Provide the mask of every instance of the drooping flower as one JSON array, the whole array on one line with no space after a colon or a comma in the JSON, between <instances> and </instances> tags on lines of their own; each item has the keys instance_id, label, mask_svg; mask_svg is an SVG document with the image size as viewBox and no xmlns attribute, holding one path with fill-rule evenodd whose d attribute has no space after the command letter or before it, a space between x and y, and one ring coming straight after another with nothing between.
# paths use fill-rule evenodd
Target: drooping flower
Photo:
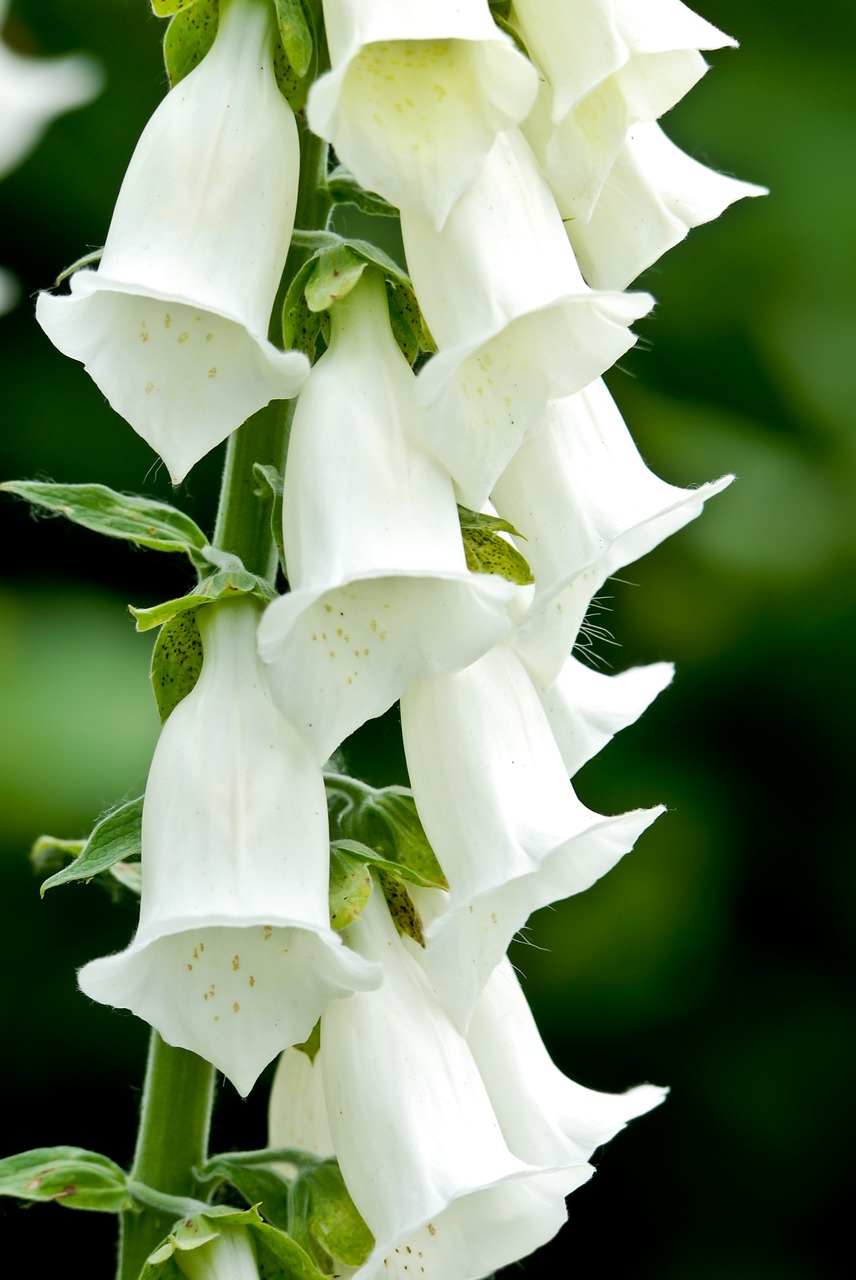
<instances>
[{"instance_id":1,"label":"drooping flower","mask_svg":"<svg viewBox=\"0 0 856 1280\"><path fill-rule=\"evenodd\" d=\"M332 309L330 347L314 367L298 401L290 439L283 498L283 539L291 592L267 608L259 632L259 647L278 706L312 746L320 763L362 722L385 711L415 678L466 666L491 647L510 624L505 605L515 589L501 578L468 572L452 482L424 447L420 411L414 399L414 376L391 334L383 279L368 277Z\"/></svg>"},{"instance_id":2,"label":"drooping flower","mask_svg":"<svg viewBox=\"0 0 856 1280\"><path fill-rule=\"evenodd\" d=\"M255 635L259 611L254 601L245 598L206 607L198 615L204 650L203 670L195 688L172 712L161 733L150 772L143 811L141 916L136 936L125 952L90 962L78 973L81 990L97 1001L131 1010L154 1026L168 1043L192 1050L221 1069L245 1095L264 1066L285 1046L305 1040L328 1002L378 982L378 969L348 949L330 928L328 898L329 850L324 783L307 747L272 704L256 654Z\"/></svg>"},{"instance_id":3,"label":"drooping flower","mask_svg":"<svg viewBox=\"0 0 856 1280\"><path fill-rule=\"evenodd\" d=\"M84 55L71 55L55 58L38 58L21 55L0 40L0 178L10 172L33 150L46 128L55 117L89 102L100 90L103 78L100 68L93 59ZM4 28L9 0L0 0L0 29Z\"/></svg>"},{"instance_id":4,"label":"drooping flower","mask_svg":"<svg viewBox=\"0 0 856 1280\"><path fill-rule=\"evenodd\" d=\"M459 200L440 233L423 217L402 209L401 227L408 265L421 308L439 350L418 374L417 396L429 409L430 446L453 477L465 505L480 510L495 482L529 432L539 429L548 400L580 391L624 353L636 341L628 326L651 308L650 295L594 292L583 282L553 197L522 134L513 129L498 136L478 179Z\"/></svg>"},{"instance_id":5,"label":"drooping flower","mask_svg":"<svg viewBox=\"0 0 856 1280\"><path fill-rule=\"evenodd\" d=\"M656 120L684 96L708 69L698 50L733 45L734 41L676 0L650 0L644 6L630 0L515 0L515 18L527 47L545 76L537 101L523 128L555 193L564 217L588 218L613 167L629 128L636 123Z\"/></svg>"},{"instance_id":6,"label":"drooping flower","mask_svg":"<svg viewBox=\"0 0 856 1280\"><path fill-rule=\"evenodd\" d=\"M267 0L230 0L221 5L219 30L212 48L201 64L170 91L144 130L123 181L98 270L78 270L71 278L71 296L39 295L36 316L55 346L84 365L112 405L163 458L175 483L205 454L271 399L295 396L309 369L303 354L280 351L266 340L271 310L291 238L297 191L299 149L295 119L278 89L273 70L273 15Z\"/></svg>"},{"instance_id":7,"label":"drooping flower","mask_svg":"<svg viewBox=\"0 0 856 1280\"><path fill-rule=\"evenodd\" d=\"M338 155L366 189L378 192L397 207L416 210L436 227L441 227L452 205L476 177L497 133L519 123L531 108L537 89L537 72L493 22L486 0L394 0L363 0L357 6L349 0L324 0L324 15L332 69L313 85L307 106L311 129L332 143Z\"/></svg>"},{"instance_id":8,"label":"drooping flower","mask_svg":"<svg viewBox=\"0 0 856 1280\"><path fill-rule=\"evenodd\" d=\"M271 1095L269 1141L272 1146L302 1147L323 1158L336 1155L352 1196L378 1241L372 1256L356 1275L365 1280L381 1273L405 1280L414 1275L442 1275L445 1280L473 1280L549 1240L565 1219L564 1197L592 1176L589 1160L595 1148L613 1137L628 1121L658 1105L666 1091L646 1084L621 1095L603 1094L575 1084L551 1062L508 961L501 962L479 1000L466 1038L456 1030L426 983L416 953L397 937L382 902L372 901L363 921L352 927L354 945L384 961L384 986L367 997L356 997L344 1019L332 1007L321 1023L322 1046L313 1063L296 1049L281 1055Z\"/></svg>"},{"instance_id":9,"label":"drooping flower","mask_svg":"<svg viewBox=\"0 0 856 1280\"><path fill-rule=\"evenodd\" d=\"M515 646L542 691L554 682L576 638L593 597L611 575L641 557L701 513L704 503L731 483L730 475L691 490L662 481L647 467L603 381L597 380L577 395L550 403L542 430L523 445L493 488L492 499L497 509L522 535L520 546L535 576L535 597L527 617L520 621L515 634Z\"/></svg>"},{"instance_id":10,"label":"drooping flower","mask_svg":"<svg viewBox=\"0 0 856 1280\"><path fill-rule=\"evenodd\" d=\"M668 250L685 238L691 228L714 219L736 200L766 194L765 188L729 177L701 164L672 143L655 122L632 125L589 218L567 219L566 228L584 278L593 288L606 289L624 288Z\"/></svg>"},{"instance_id":11,"label":"drooping flower","mask_svg":"<svg viewBox=\"0 0 856 1280\"><path fill-rule=\"evenodd\" d=\"M608 817L592 812L577 798L545 708L517 652L514 635L461 673L415 682L401 697L402 728L409 775L420 819L449 884L449 893L416 888L411 892L423 918L426 947L420 959L437 992L460 1026L465 1029L479 994L516 933L536 909L585 890L612 868L662 811L661 807ZM631 723L664 685L666 672L648 669L639 689L613 709L613 731Z\"/></svg>"},{"instance_id":12,"label":"drooping flower","mask_svg":"<svg viewBox=\"0 0 856 1280\"><path fill-rule=\"evenodd\" d=\"M171 1257L180 1274L191 1280L259 1280L259 1267L250 1231L241 1227L219 1226L217 1233L197 1244L193 1241L181 1240L181 1247L174 1248Z\"/></svg>"},{"instance_id":13,"label":"drooping flower","mask_svg":"<svg viewBox=\"0 0 856 1280\"><path fill-rule=\"evenodd\" d=\"M322 1020L320 1063L331 1138L347 1188L377 1243L370 1257L355 1274L355 1280L370 1280L378 1274L406 1280L412 1275L443 1276L445 1280L473 1280L525 1255L552 1237L566 1219L564 1196L589 1174L575 1167L532 1168L509 1152L469 1046L434 996L422 970L397 933L377 888L359 921L347 930L349 943L370 960L383 962L384 982L378 992L330 1007ZM288 1120L271 1134L275 1142L286 1136ZM351 1017L337 1016L349 1002Z\"/></svg>"}]
</instances>

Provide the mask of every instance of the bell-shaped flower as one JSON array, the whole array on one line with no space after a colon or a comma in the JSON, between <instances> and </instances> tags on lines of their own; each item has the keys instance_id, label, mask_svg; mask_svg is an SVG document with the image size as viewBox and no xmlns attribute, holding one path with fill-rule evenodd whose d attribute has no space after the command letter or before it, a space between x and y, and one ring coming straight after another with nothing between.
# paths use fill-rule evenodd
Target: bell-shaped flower
<instances>
[{"instance_id":1,"label":"bell-shaped flower","mask_svg":"<svg viewBox=\"0 0 856 1280\"><path fill-rule=\"evenodd\" d=\"M497 133L519 123L527 114L536 96L538 77L532 65L494 24L486 0L405 0L324 0L324 16L332 69L312 86L307 109L311 129L332 143L338 156L365 188L379 193L397 207L415 210L437 228L441 226L455 201L476 177Z\"/></svg>"},{"instance_id":2,"label":"bell-shaped flower","mask_svg":"<svg viewBox=\"0 0 856 1280\"><path fill-rule=\"evenodd\" d=\"M320 763L362 722L387 710L414 679L464 667L488 650L510 625L506 605L515 589L501 577L468 572L453 487L448 475L423 446L420 411L414 399L415 378L392 336L382 278L371 274L331 310L331 346L314 367L297 404L290 440L283 495L283 539L291 592L268 607L259 630L260 650L277 705L308 741Z\"/></svg>"},{"instance_id":3,"label":"bell-shaped flower","mask_svg":"<svg viewBox=\"0 0 856 1280\"><path fill-rule=\"evenodd\" d=\"M205 60L170 91L143 132L123 181L98 270L78 270L71 278L69 296L39 295L36 317L57 348L82 363L113 406L163 458L175 483L203 456L271 399L295 396L309 369L303 354L280 351L267 341L268 323L293 230L300 149L294 117L277 87L273 67L273 10L266 0L230 0L221 5L218 35Z\"/></svg>"},{"instance_id":4,"label":"bell-shaped flower","mask_svg":"<svg viewBox=\"0 0 856 1280\"><path fill-rule=\"evenodd\" d=\"M10 172L34 149L46 128L55 117L89 102L100 90L103 79L99 66L93 59L81 54L46 59L20 55L0 39L0 178ZM4 27L9 0L0 0L0 29Z\"/></svg>"},{"instance_id":5,"label":"bell-shaped flower","mask_svg":"<svg viewBox=\"0 0 856 1280\"><path fill-rule=\"evenodd\" d=\"M577 218L566 221L567 231L584 277L592 287L602 289L623 288L673 246L683 240L691 228L717 218L734 200L766 194L765 188L726 176L699 163L671 142L655 122L633 125L588 220Z\"/></svg>"},{"instance_id":6,"label":"bell-shaped flower","mask_svg":"<svg viewBox=\"0 0 856 1280\"><path fill-rule=\"evenodd\" d=\"M642 1085L615 1096L583 1087L564 1075L550 1058L510 962L505 958L495 969L476 1006L468 1032L467 1039L509 1148L526 1163L543 1167L575 1163L584 1168L595 1149L615 1136L631 1120L663 1102L667 1090L651 1085Z\"/></svg>"},{"instance_id":7,"label":"bell-shaped flower","mask_svg":"<svg viewBox=\"0 0 856 1280\"><path fill-rule=\"evenodd\" d=\"M599 379L577 395L550 403L543 430L523 445L493 488L492 500L497 510L525 538L519 544L535 576L535 599L528 616L517 628L515 645L541 690L551 686L577 636L593 596L617 570L635 561L700 514L706 500L724 489L733 477L727 476L692 490L663 482L645 465L605 384Z\"/></svg>"},{"instance_id":8,"label":"bell-shaped flower","mask_svg":"<svg viewBox=\"0 0 856 1280\"><path fill-rule=\"evenodd\" d=\"M474 1280L526 1255L552 1237L566 1220L564 1196L581 1181L579 1161L572 1168L562 1159L534 1168L510 1153L471 1050L432 991L419 964L397 933L380 893L376 889L360 920L347 930L349 944L370 961L383 962L384 980L379 990L330 1007L322 1020L320 1061L329 1127L341 1171L356 1207L375 1237L375 1249L353 1280L370 1280L379 1275L408 1280L412 1276L442 1276L444 1280ZM280 1128L274 1120L272 1139L290 1137L287 1118Z\"/></svg>"},{"instance_id":9,"label":"bell-shaped flower","mask_svg":"<svg viewBox=\"0 0 856 1280\"><path fill-rule=\"evenodd\" d=\"M735 43L677 0L649 0L643 5L633 0L515 0L515 15L523 40L545 77L537 102L523 127L566 217L588 218L632 124L655 120L680 100L708 69L699 51Z\"/></svg>"},{"instance_id":10,"label":"bell-shaped flower","mask_svg":"<svg viewBox=\"0 0 856 1280\"><path fill-rule=\"evenodd\" d=\"M167 1042L193 1051L218 1066L245 1095L264 1066L284 1047L305 1040L328 1003L379 981L378 968L348 949L330 928L328 897L329 850L324 781L306 745L273 706L256 653L255 636L259 610L247 597L206 607L198 613L204 652L203 672L191 693L174 709L163 728L150 771L143 811L141 916L136 936L125 952L90 962L78 973L81 989L96 1001L131 1010L156 1028Z\"/></svg>"},{"instance_id":11,"label":"bell-shaped flower","mask_svg":"<svg viewBox=\"0 0 856 1280\"><path fill-rule=\"evenodd\" d=\"M467 507L480 510L494 483L530 431L539 429L548 400L579 391L618 359L636 341L628 326L651 308L650 295L594 292L583 282L553 197L522 134L514 130L499 135L475 184L460 198L440 233L425 218L403 209L401 223L408 265L419 302L439 350L418 374L417 396L429 409L430 446L451 474Z\"/></svg>"},{"instance_id":12,"label":"bell-shaped flower","mask_svg":"<svg viewBox=\"0 0 856 1280\"><path fill-rule=\"evenodd\" d=\"M401 718L408 771L420 819L449 883L449 893L415 888L412 893L423 918L426 946L420 960L440 997L464 1029L485 982L532 911L587 889L618 862L663 809L638 810L608 818L591 811L577 799L547 714L512 642L501 644L463 672L414 683L401 698ZM631 722L642 709L633 697L625 704L626 719L612 718L616 728ZM653 679L642 696L650 701L664 682Z\"/></svg>"},{"instance_id":13,"label":"bell-shaped flower","mask_svg":"<svg viewBox=\"0 0 856 1280\"><path fill-rule=\"evenodd\" d=\"M194 1241L181 1241L171 1254L172 1261L180 1274L191 1280L259 1280L260 1270L250 1231L243 1227L220 1226L216 1234L198 1243Z\"/></svg>"}]
</instances>

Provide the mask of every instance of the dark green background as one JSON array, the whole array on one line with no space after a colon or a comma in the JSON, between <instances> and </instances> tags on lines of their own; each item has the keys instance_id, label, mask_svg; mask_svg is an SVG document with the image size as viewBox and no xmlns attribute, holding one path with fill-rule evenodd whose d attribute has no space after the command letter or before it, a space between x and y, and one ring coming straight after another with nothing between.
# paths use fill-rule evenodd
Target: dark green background
<instances>
[{"instance_id":1,"label":"dark green background","mask_svg":"<svg viewBox=\"0 0 856 1280\"><path fill-rule=\"evenodd\" d=\"M601 650L616 667L672 657L679 676L637 726L627 731L578 777L583 800L606 813L662 801L670 808L618 869L591 891L538 916L516 958L551 1052L569 1074L591 1086L617 1090L646 1078L672 1085L671 1099L601 1152L597 1177L570 1200L570 1224L552 1247L525 1264L525 1276L553 1275L558 1265L653 1280L808 1280L845 1274L835 1255L851 1193L854 861L851 813L856 455L853 425L856 199L852 81L856 12L849 0L813 6L794 0L703 0L703 15L742 40L742 49L712 54L713 71L664 122L672 137L701 160L772 189L769 200L744 202L689 238L642 278L660 304L610 382L647 460L667 480L690 485L734 470L740 479L693 525L608 586L609 625L621 647ZM3 826L2 1152L63 1141L101 1149L122 1162L131 1152L147 1030L130 1016L94 1006L75 991L75 967L128 941L134 922L95 886L59 889L40 902L25 850L39 831L77 837L110 802L141 790L158 724L146 678L150 639L136 636L124 604L147 605L187 589L189 572L166 556L131 550L55 521L32 522L21 504L1 502L3 567L0 589L0 820ZM13 0L14 37L37 52L92 49L109 70L106 91L94 105L55 123L41 148L0 186L0 256L34 292L102 238L133 142L165 89L157 24L143 0ZM26 301L0 323L3 479L35 474L169 496L164 469L75 365L48 345ZM0 1206L0 1222L17 1236L28 1232L30 1270L48 1275L85 1251L86 1275L110 1275L114 1223L102 1216ZM264 1143L264 1086L243 1104L223 1086L215 1140L232 1146ZM362 736L352 767L377 780L401 766L394 720ZM220 459L214 455L194 470L179 498L210 528Z\"/></svg>"}]
</instances>

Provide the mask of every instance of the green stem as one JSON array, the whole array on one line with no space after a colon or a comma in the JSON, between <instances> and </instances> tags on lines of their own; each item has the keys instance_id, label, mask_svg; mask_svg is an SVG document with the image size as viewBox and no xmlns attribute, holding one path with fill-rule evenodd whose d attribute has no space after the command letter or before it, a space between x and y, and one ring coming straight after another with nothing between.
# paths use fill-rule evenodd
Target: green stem
<instances>
[{"instance_id":1,"label":"green stem","mask_svg":"<svg viewBox=\"0 0 856 1280\"><path fill-rule=\"evenodd\" d=\"M168 1046L154 1029L151 1034L138 1137L131 1178L168 1196L191 1197L199 1193L192 1169L203 1164L206 1157L215 1072L212 1065L189 1051ZM168 1232L176 1218L167 1208L147 1207L122 1214L117 1280L137 1280L147 1257Z\"/></svg>"}]
</instances>

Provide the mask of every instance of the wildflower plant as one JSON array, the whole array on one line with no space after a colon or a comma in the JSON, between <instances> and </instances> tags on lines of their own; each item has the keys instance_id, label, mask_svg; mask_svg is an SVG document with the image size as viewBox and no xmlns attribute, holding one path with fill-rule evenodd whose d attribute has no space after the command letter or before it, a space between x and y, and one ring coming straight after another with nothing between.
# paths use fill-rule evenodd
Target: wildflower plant
<instances>
[{"instance_id":1,"label":"wildflower plant","mask_svg":"<svg viewBox=\"0 0 856 1280\"><path fill-rule=\"evenodd\" d=\"M116 411L162 457L175 484L228 436L218 518L210 536L177 506L113 492L102 485L7 481L5 491L114 538L187 557L199 580L185 596L133 611L139 631L157 631L150 672L162 726L144 795L109 811L84 842L41 840L44 889L106 875L140 896L139 928L122 953L89 959L77 977L86 997L140 1016L153 1028L137 1150L130 1172L98 1153L58 1145L0 1160L2 1193L121 1216L118 1280L378 1277L477 1280L531 1253L561 1230L567 1195L591 1177L594 1150L665 1098L666 1088L644 1083L614 1096L576 1085L550 1061L506 951L534 910L584 891L616 866L662 809L598 815L577 798L572 775L643 712L674 675L668 662L606 675L577 658L592 601L607 579L693 519L731 478L681 490L648 470L600 377L635 343L632 327L654 300L626 286L692 227L760 189L713 172L676 149L656 122L706 71L700 51L734 43L677 0L150 0L162 19L170 87L131 157L104 247L39 296L35 314L49 340L84 366ZM268 1148L216 1154L206 1150L215 1071L245 1096L276 1058ZM343 741L398 703L410 786L375 787L341 769ZM399 224L406 262L333 229L333 213L344 204ZM47 79L43 118L64 92Z\"/></svg>"}]
</instances>

